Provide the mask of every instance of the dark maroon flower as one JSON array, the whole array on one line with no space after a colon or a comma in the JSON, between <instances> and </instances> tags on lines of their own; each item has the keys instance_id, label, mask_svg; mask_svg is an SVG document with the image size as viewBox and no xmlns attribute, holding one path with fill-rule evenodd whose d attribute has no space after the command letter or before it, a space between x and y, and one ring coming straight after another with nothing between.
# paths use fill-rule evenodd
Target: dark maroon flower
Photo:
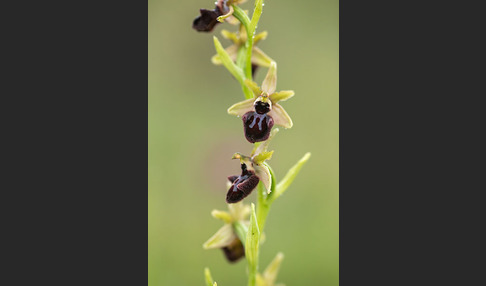
<instances>
[{"instance_id":1,"label":"dark maroon flower","mask_svg":"<svg viewBox=\"0 0 486 286\"><path fill-rule=\"evenodd\" d=\"M248 170L246 164L242 162L241 166L242 172L240 176L231 176L227 179L233 184L228 191L226 199L226 203L235 203L240 201L244 198L249 195L258 184L259 183L259 179L252 170Z\"/></svg>"},{"instance_id":2,"label":"dark maroon flower","mask_svg":"<svg viewBox=\"0 0 486 286\"><path fill-rule=\"evenodd\" d=\"M273 118L269 115L265 113L260 113L257 111L255 112L251 111L244 114L242 118L244 129L245 136L247 140L251 143L259 142L267 140L270 134L272 128L274 124Z\"/></svg>"},{"instance_id":3,"label":"dark maroon flower","mask_svg":"<svg viewBox=\"0 0 486 286\"><path fill-rule=\"evenodd\" d=\"M240 259L245 256L245 250L243 245L239 238L235 238L228 246L221 248L223 251L228 261L233 263L238 261Z\"/></svg>"},{"instance_id":4,"label":"dark maroon flower","mask_svg":"<svg viewBox=\"0 0 486 286\"><path fill-rule=\"evenodd\" d=\"M192 27L196 30L200 32L208 32L212 31L216 24L221 23L216 19L220 16L227 14L230 10L226 4L227 0L218 0L216 3L215 9L213 10L204 9L200 9L200 16L196 18L193 22L193 26Z\"/></svg>"},{"instance_id":5,"label":"dark maroon flower","mask_svg":"<svg viewBox=\"0 0 486 286\"><path fill-rule=\"evenodd\" d=\"M228 110L228 113L242 118L244 123L245 135L249 142L253 143L261 141L265 141L268 137L271 127L275 124L287 128L291 128L293 124L290 117L279 103L281 101L285 101L293 96L294 92L290 90L275 92L277 79L276 76L276 63L272 62L263 83L261 88L254 82L250 80L245 80L245 84L252 90L255 98L250 98L232 105ZM267 123L259 125L254 123L263 123Z\"/></svg>"}]
</instances>

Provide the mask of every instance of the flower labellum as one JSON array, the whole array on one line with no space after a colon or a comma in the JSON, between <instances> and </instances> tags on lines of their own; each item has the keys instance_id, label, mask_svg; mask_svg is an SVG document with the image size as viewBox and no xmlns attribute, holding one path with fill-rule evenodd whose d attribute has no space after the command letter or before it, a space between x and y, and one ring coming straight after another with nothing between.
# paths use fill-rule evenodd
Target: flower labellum
<instances>
[{"instance_id":1,"label":"flower labellum","mask_svg":"<svg viewBox=\"0 0 486 286\"><path fill-rule=\"evenodd\" d=\"M244 198L249 195L258 184L259 183L259 179L252 170L248 170L246 164L242 163L241 165L242 173L240 176L231 176L227 178L233 184L228 191L226 199L226 203L235 203L240 201Z\"/></svg>"},{"instance_id":2,"label":"flower labellum","mask_svg":"<svg viewBox=\"0 0 486 286\"><path fill-rule=\"evenodd\" d=\"M222 248L223 251L228 261L233 263L238 261L241 258L245 256L245 252L244 247L240 239L236 238L227 246Z\"/></svg>"},{"instance_id":3,"label":"flower labellum","mask_svg":"<svg viewBox=\"0 0 486 286\"><path fill-rule=\"evenodd\" d=\"M244 126L244 130L246 139L251 143L259 142L267 140L270 134L270 132L274 124L274 121L272 117L266 114L260 114L256 112L248 112L244 114L242 118Z\"/></svg>"},{"instance_id":4,"label":"flower labellum","mask_svg":"<svg viewBox=\"0 0 486 286\"><path fill-rule=\"evenodd\" d=\"M247 140L252 143L268 140L269 136L272 128L274 124L274 120L271 116L267 114L271 109L271 102L267 100L267 101L256 100L254 104L254 108L255 112L251 111L244 114L242 118L244 127L245 136Z\"/></svg>"},{"instance_id":5,"label":"flower labellum","mask_svg":"<svg viewBox=\"0 0 486 286\"><path fill-rule=\"evenodd\" d=\"M215 10L200 9L200 16L196 18L193 22L193 26L192 27L196 30L200 32L208 32L212 31L216 24L221 23L216 19L220 16L224 15L228 13L229 9L226 5L227 0L220 0L216 2Z\"/></svg>"}]
</instances>

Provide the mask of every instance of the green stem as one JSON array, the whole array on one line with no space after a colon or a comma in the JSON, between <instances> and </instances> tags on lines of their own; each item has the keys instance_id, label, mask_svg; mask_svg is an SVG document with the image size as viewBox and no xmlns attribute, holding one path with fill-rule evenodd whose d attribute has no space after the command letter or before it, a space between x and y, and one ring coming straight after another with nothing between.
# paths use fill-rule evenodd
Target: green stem
<instances>
[{"instance_id":1,"label":"green stem","mask_svg":"<svg viewBox=\"0 0 486 286\"><path fill-rule=\"evenodd\" d=\"M253 41L258 22L261 16L263 9L263 0L256 0L255 2L255 6L251 21L249 26L247 29L247 38L248 36L247 43L247 63L245 67L245 73L246 77L251 79L252 77L251 64L251 57L253 46Z\"/></svg>"},{"instance_id":2,"label":"green stem","mask_svg":"<svg viewBox=\"0 0 486 286\"><path fill-rule=\"evenodd\" d=\"M256 215L257 213L257 222L259 227L260 233L262 233L264 228L267 216L270 209L270 205L267 203L266 196L265 192L266 194L265 188L261 182L260 182L257 187L258 188L257 199L257 207L256 205L257 210Z\"/></svg>"},{"instance_id":3,"label":"green stem","mask_svg":"<svg viewBox=\"0 0 486 286\"><path fill-rule=\"evenodd\" d=\"M264 227L269 210L270 206L266 203L265 192L265 188L262 182L260 182L257 187L258 188L257 199L256 212L257 222L260 235L259 240L263 231L263 227ZM248 286L256 286L256 276L258 272L259 251L257 251L255 262L249 265L249 275Z\"/></svg>"},{"instance_id":4,"label":"green stem","mask_svg":"<svg viewBox=\"0 0 486 286\"><path fill-rule=\"evenodd\" d=\"M240 22L245 28L245 30L247 33L247 39L251 39L251 44L249 40L247 40L244 46L240 50L238 55L239 57L237 63L244 72L245 78L252 79L251 66L251 56L253 43L253 39L250 36L250 32L251 22L247 15L240 7L236 5L232 5L234 12L233 14ZM249 99L253 97L253 94L249 88L243 83L242 86L246 99ZM248 65L248 58L249 60L249 68Z\"/></svg>"},{"instance_id":5,"label":"green stem","mask_svg":"<svg viewBox=\"0 0 486 286\"><path fill-rule=\"evenodd\" d=\"M245 77L248 79L252 79L252 62L251 64L253 46L254 40L254 36L257 26L259 20L261 16L263 8L263 0L256 0L255 7L251 21L250 21L248 17L241 8L235 5L232 5L234 10L233 14L244 26L247 33L247 40L245 44L246 53L246 57L245 66L241 68L244 70Z\"/></svg>"}]
</instances>

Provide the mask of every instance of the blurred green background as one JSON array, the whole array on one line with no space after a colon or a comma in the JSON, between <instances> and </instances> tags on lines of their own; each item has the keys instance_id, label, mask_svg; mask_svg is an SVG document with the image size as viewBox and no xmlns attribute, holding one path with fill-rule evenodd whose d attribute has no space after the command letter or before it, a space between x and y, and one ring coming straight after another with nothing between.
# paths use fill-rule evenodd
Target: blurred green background
<instances>
[{"instance_id":1,"label":"blurred green background","mask_svg":"<svg viewBox=\"0 0 486 286\"><path fill-rule=\"evenodd\" d=\"M228 265L221 250L202 250L202 244L222 226L222 222L209 216L212 209L226 210L226 176L240 174L239 163L230 159L234 152L250 153L252 145L245 140L241 119L227 114L226 109L234 103L245 99L240 86L223 67L211 65L210 59L215 53L212 36L216 34L226 48L230 42L221 37L221 29L235 30L235 26L219 24L212 33L199 33L191 28L193 19L199 14L199 8L214 9L214 1L202 0L172 1L148 0L148 251L148 285L204 285L203 267L210 267L213 276L220 286L246 286L246 260ZM312 156L287 192L273 204L266 225L266 241L261 247L260 270L264 269L280 250L286 255L277 281L288 285L338 285L339 256L338 177L338 134L338 0L311 1L267 0L256 32L268 30L269 36L257 45L278 63L278 77L277 90L292 89L297 95L282 104L294 121L294 128L280 131L270 145L270 150L276 150L270 162L278 180L309 150ZM255 81L260 84L267 70L262 68L256 74ZM253 10L254 0L250 0L241 7ZM255 201L255 192L244 201Z\"/></svg>"}]
</instances>

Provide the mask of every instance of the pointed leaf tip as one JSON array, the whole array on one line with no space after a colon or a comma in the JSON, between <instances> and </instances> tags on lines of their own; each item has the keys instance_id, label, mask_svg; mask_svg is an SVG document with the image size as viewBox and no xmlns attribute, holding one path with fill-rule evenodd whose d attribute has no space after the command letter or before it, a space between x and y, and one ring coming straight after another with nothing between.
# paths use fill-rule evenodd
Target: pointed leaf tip
<instances>
[{"instance_id":1,"label":"pointed leaf tip","mask_svg":"<svg viewBox=\"0 0 486 286\"><path fill-rule=\"evenodd\" d=\"M214 282L209 269L207 266L204 270L205 280L206 282L206 286L214 286L212 285L216 282Z\"/></svg>"}]
</instances>

